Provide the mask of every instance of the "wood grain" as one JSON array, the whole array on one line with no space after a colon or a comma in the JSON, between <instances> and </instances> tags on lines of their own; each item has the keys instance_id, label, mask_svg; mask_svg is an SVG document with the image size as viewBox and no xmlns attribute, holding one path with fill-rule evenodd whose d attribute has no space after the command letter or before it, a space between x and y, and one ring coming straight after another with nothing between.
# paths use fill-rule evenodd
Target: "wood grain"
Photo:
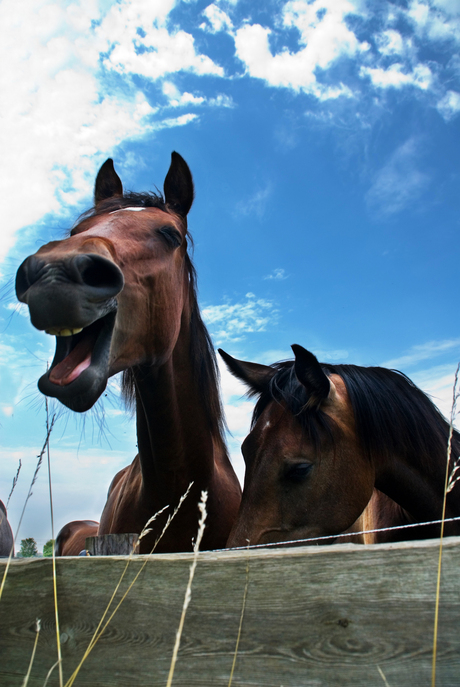
<instances>
[{"instance_id":1,"label":"wood grain","mask_svg":"<svg viewBox=\"0 0 460 687\"><path fill-rule=\"evenodd\" d=\"M250 573L247 600L233 686L294 687L385 686L379 667L391 687L430 687L434 608L439 545L434 541L370 546L348 545L202 553L199 557L173 683L175 687L227 687L238 630L248 565ZM191 554L150 556L135 584L81 670L75 684L94 687L165 686L189 571ZM42 687L47 672L56 659L51 559L31 559L12 562L0 606L0 686L20 686L27 669L35 637L35 619L40 617L42 627L29 685ZM57 559L57 572L64 675L67 680L84 653L129 558L116 556ZM437 687L452 687L460 685L460 538L450 538L444 543L437 673ZM117 600L143 565L147 556L132 557ZM59 684L56 670L48 684L53 687ZM1 575L6 562L0 561Z\"/></svg>"}]
</instances>

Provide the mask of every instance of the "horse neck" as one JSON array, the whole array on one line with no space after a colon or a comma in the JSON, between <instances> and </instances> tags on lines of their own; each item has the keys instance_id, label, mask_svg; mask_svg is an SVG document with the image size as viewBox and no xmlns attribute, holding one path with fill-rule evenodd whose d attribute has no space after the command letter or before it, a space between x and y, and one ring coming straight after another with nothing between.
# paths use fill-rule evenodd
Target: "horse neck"
<instances>
[{"instance_id":1,"label":"horse neck","mask_svg":"<svg viewBox=\"0 0 460 687\"><path fill-rule=\"evenodd\" d=\"M209 418L207 417L196 373L193 367L190 354L190 328L183 325L172 356L161 366L140 366L135 372L136 404L138 445L143 487L149 491L167 489L170 493L172 484L180 497L192 481L201 488L207 488L213 477L217 465L229 463L224 442L218 431L212 432Z\"/></svg>"},{"instance_id":2,"label":"horse neck","mask_svg":"<svg viewBox=\"0 0 460 687\"><path fill-rule=\"evenodd\" d=\"M430 465L430 469L420 467L415 457L411 459L400 455L393 455L376 466L376 472L375 487L391 498L398 504L417 522L439 520L442 516L444 496L445 475L447 456L447 452L443 460L435 461ZM460 516L460 494L456 494L460 487L447 494L445 518ZM446 526L446 534L460 534L460 525L453 523Z\"/></svg>"}]
</instances>

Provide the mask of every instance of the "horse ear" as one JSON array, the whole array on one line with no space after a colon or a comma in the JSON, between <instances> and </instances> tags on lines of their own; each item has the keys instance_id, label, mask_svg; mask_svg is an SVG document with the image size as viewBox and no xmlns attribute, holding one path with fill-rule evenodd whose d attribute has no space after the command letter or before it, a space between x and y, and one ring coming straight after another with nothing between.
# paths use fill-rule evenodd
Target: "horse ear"
<instances>
[{"instance_id":1,"label":"horse ear","mask_svg":"<svg viewBox=\"0 0 460 687\"><path fill-rule=\"evenodd\" d=\"M184 218L187 216L194 199L194 188L192 176L189 167L183 158L177 152L172 152L171 157L171 164L164 182L164 194L166 204L175 212Z\"/></svg>"},{"instance_id":2,"label":"horse ear","mask_svg":"<svg viewBox=\"0 0 460 687\"><path fill-rule=\"evenodd\" d=\"M231 373L250 387L251 391L258 393L262 393L268 391L270 381L276 372L272 367L250 362L241 361L234 358L221 349L217 349L219 353L224 360Z\"/></svg>"},{"instance_id":3,"label":"horse ear","mask_svg":"<svg viewBox=\"0 0 460 687\"><path fill-rule=\"evenodd\" d=\"M113 160L109 157L101 167L97 175L95 184L94 197L95 205L96 205L103 200L116 196L123 196L123 188L122 183L114 168Z\"/></svg>"},{"instance_id":4,"label":"horse ear","mask_svg":"<svg viewBox=\"0 0 460 687\"><path fill-rule=\"evenodd\" d=\"M329 379L322 369L320 364L315 356L300 345L295 344L291 346L295 356L295 363L294 367L296 376L298 380L305 388L309 395L307 407L314 408L318 408L330 395L332 388L331 383Z\"/></svg>"}]
</instances>

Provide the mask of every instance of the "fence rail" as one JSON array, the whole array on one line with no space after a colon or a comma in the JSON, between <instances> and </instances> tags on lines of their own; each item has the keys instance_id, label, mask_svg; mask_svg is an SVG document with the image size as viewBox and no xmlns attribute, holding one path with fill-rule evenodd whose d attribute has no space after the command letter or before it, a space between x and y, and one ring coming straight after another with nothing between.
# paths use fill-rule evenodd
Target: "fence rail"
<instances>
[{"instance_id":1,"label":"fence rail","mask_svg":"<svg viewBox=\"0 0 460 687\"><path fill-rule=\"evenodd\" d=\"M433 541L371 546L345 545L230 552L200 553L173 682L174 687L228 687L246 582L248 586L244 618L232 686L257 687L375 687L431 687L432 643L439 544ZM75 684L96 687L165 687L191 561L191 554L152 555L109 626L82 667ZM12 562L0 606L0 685L8 687L22 686L34 645L36 618L42 621L29 687L42 687L49 669L57 661L51 559L25 559ZM126 565L127 556L57 559L57 578L64 679L68 679L82 657ZM444 541L441 590L436 684L440 687L451 687L460 685L460 537ZM120 598L145 562L145 555L132 558L116 599ZM48 687L59 685L57 669L48 681ZM7 562L0 560L0 575Z\"/></svg>"}]
</instances>

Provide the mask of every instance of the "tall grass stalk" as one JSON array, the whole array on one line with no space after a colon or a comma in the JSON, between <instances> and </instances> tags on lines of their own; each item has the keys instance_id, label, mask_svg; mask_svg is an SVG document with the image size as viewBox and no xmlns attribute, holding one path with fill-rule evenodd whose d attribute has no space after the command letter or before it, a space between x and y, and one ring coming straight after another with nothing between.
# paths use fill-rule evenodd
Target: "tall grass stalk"
<instances>
[{"instance_id":1,"label":"tall grass stalk","mask_svg":"<svg viewBox=\"0 0 460 687\"><path fill-rule=\"evenodd\" d=\"M29 664L28 670L23 682L22 687L27 687L33 664L34 660L40 632L41 628L41 621L37 617L35 625L35 632L36 632L34 644L31 657Z\"/></svg>"},{"instance_id":2,"label":"tall grass stalk","mask_svg":"<svg viewBox=\"0 0 460 687\"><path fill-rule=\"evenodd\" d=\"M6 509L7 511L10 501L11 497L17 484L19 477L20 472L22 467L22 463L21 459L19 459L19 463L17 471L14 478L13 479L12 487L11 489L7 500Z\"/></svg>"},{"instance_id":3,"label":"tall grass stalk","mask_svg":"<svg viewBox=\"0 0 460 687\"><path fill-rule=\"evenodd\" d=\"M189 484L186 493L181 497L177 506L173 512L168 518L166 524L155 542L154 546L118 603L103 626L101 626L108 613L118 590L130 564L134 551L134 547L126 563L125 567L99 623L81 660L74 672L66 683L64 687L71 687L73 684L83 664L106 629L147 564L150 556L153 554L158 544L161 539L179 510L182 504L188 495L193 484L193 482ZM148 533L147 527L169 506L166 506L149 519L139 536L139 540Z\"/></svg>"},{"instance_id":4,"label":"tall grass stalk","mask_svg":"<svg viewBox=\"0 0 460 687\"><path fill-rule=\"evenodd\" d=\"M377 667L378 671L384 682L385 686L386 687L390 687L384 674L381 668L377 664Z\"/></svg>"},{"instance_id":5,"label":"tall grass stalk","mask_svg":"<svg viewBox=\"0 0 460 687\"><path fill-rule=\"evenodd\" d=\"M19 460L19 465L15 476L13 479L12 487L9 494L5 508L7 512L3 514L3 510L1 511L0 516L0 527L4 518L7 518L7 514L9 503L17 483L22 465L20 458ZM7 570L9 567L14 551L14 540L9 554L9 558L8 562L0 588L0 600L2 595L4 583L6 578Z\"/></svg>"},{"instance_id":6,"label":"tall grass stalk","mask_svg":"<svg viewBox=\"0 0 460 687\"><path fill-rule=\"evenodd\" d=\"M171 687L181 639L182 632L185 620L185 616L191 599L191 590L196 567L198 558L200 544L204 533L206 517L207 517L206 504L208 496L208 491L202 491L200 501L198 507L201 514L198 527L197 537L194 546L194 555L192 563L190 567L189 578L185 594L183 606L178 630L176 634L176 638L166 687Z\"/></svg>"},{"instance_id":7,"label":"tall grass stalk","mask_svg":"<svg viewBox=\"0 0 460 687\"><path fill-rule=\"evenodd\" d=\"M431 687L435 687L436 683L436 668L439 613L440 589L441 578L444 525L447 493L449 489L452 442L454 427L454 422L456 411L456 405L458 397L457 388L458 379L460 367L460 362L456 369L453 388L453 395L447 451L446 468L444 494L441 521L440 542L439 549L437 579L436 589L435 610L433 637L432 673L431 680Z\"/></svg>"},{"instance_id":8,"label":"tall grass stalk","mask_svg":"<svg viewBox=\"0 0 460 687\"><path fill-rule=\"evenodd\" d=\"M243 620L245 611L246 601L249 583L249 558L247 558L246 571L246 580L243 598L242 608L241 612L239 625L237 638L232 666L228 684L228 687L231 687L235 667L238 653L239 646L242 630Z\"/></svg>"},{"instance_id":9,"label":"tall grass stalk","mask_svg":"<svg viewBox=\"0 0 460 687\"><path fill-rule=\"evenodd\" d=\"M40 468L42 464L43 456L46 450L52 430L53 430L55 419L55 415L53 415L52 419L47 428L46 438L41 451L39 455L37 464L29 489L21 514L14 538L14 542L9 556L0 587L0 600L1 600L6 579L13 555L14 545L18 537L20 529L27 505L28 502L33 493L32 489L37 479Z\"/></svg>"},{"instance_id":10,"label":"tall grass stalk","mask_svg":"<svg viewBox=\"0 0 460 687\"><path fill-rule=\"evenodd\" d=\"M53 672L58 665L60 661L56 661L53 665L49 670L46 676L45 681L43 685L43 687L46 687L48 683L50 677Z\"/></svg>"},{"instance_id":11,"label":"tall grass stalk","mask_svg":"<svg viewBox=\"0 0 460 687\"><path fill-rule=\"evenodd\" d=\"M52 553L53 587L55 615L56 637L57 653L59 673L59 683L60 687L63 687L63 678L62 655L60 636L60 630L58 606L57 584L56 565L55 548L53 545ZM51 470L50 447L50 441L48 440L46 448L47 450L48 475L49 489L50 513L51 524L52 540L55 541L54 530L54 517L53 504L52 485ZM49 411L48 398L45 396L46 420L47 435L49 431Z\"/></svg>"}]
</instances>

